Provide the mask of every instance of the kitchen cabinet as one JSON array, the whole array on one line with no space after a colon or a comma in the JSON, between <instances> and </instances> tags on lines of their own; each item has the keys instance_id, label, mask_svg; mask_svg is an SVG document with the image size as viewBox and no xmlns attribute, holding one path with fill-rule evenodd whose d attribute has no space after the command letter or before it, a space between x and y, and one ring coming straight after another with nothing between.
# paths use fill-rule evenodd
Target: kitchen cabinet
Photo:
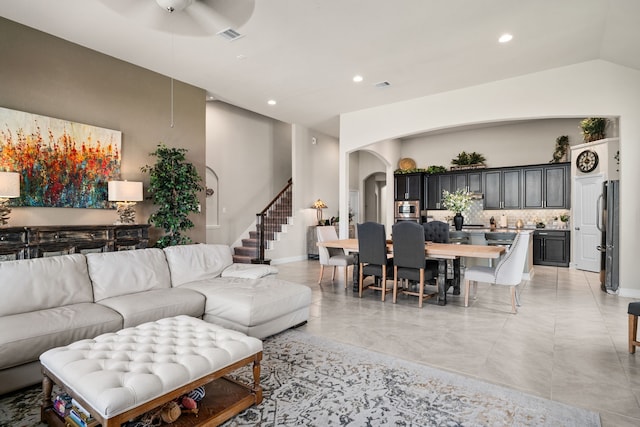
<instances>
[{"instance_id":1,"label":"kitchen cabinet","mask_svg":"<svg viewBox=\"0 0 640 427\"><path fill-rule=\"evenodd\" d=\"M507 168L503 169L499 169L483 172L484 209L488 210L495 209L520 209L521 179L521 170L518 168Z\"/></svg>"},{"instance_id":2,"label":"kitchen cabinet","mask_svg":"<svg viewBox=\"0 0 640 427\"><path fill-rule=\"evenodd\" d=\"M527 167L522 169L523 177L523 203L522 208L527 209L540 209L544 208L555 209L568 209L570 206L570 176L569 163L545 166Z\"/></svg>"},{"instance_id":3,"label":"kitchen cabinet","mask_svg":"<svg viewBox=\"0 0 640 427\"><path fill-rule=\"evenodd\" d=\"M533 234L533 265L542 265L568 267L570 260L570 230L536 230Z\"/></svg>"},{"instance_id":4,"label":"kitchen cabinet","mask_svg":"<svg viewBox=\"0 0 640 427\"><path fill-rule=\"evenodd\" d=\"M411 174L400 174L394 175L394 194L395 200L421 200L423 191L423 173L413 173Z\"/></svg>"},{"instance_id":5,"label":"kitchen cabinet","mask_svg":"<svg viewBox=\"0 0 640 427\"><path fill-rule=\"evenodd\" d=\"M451 175L451 187L453 191L460 190L467 191L473 193L482 193L482 172L456 172Z\"/></svg>"},{"instance_id":6,"label":"kitchen cabinet","mask_svg":"<svg viewBox=\"0 0 640 427\"><path fill-rule=\"evenodd\" d=\"M442 194L443 190L454 191L452 175L450 174L433 174L431 175L425 175L425 188L427 189L425 198L426 202L426 208L432 210L444 209L442 206Z\"/></svg>"}]
</instances>

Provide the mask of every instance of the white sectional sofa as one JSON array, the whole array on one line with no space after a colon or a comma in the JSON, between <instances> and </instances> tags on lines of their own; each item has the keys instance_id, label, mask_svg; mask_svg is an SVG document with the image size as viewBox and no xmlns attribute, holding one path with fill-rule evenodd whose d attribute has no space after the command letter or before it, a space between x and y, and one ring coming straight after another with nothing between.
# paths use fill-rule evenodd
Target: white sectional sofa
<instances>
[{"instance_id":1,"label":"white sectional sofa","mask_svg":"<svg viewBox=\"0 0 640 427\"><path fill-rule=\"evenodd\" d=\"M277 268L267 265L233 264L230 246L198 244L170 247L163 250L154 248L118 252L64 255L56 257L0 262L0 394L40 382L41 376L38 358L45 350L127 327L178 315L189 315L261 339L308 321L311 290L306 286L276 279Z\"/></svg>"}]
</instances>

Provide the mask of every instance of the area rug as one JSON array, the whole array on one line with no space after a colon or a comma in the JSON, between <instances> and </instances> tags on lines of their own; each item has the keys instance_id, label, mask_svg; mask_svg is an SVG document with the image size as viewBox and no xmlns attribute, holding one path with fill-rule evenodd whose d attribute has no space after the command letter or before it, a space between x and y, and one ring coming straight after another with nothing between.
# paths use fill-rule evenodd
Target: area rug
<instances>
[{"instance_id":1,"label":"area rug","mask_svg":"<svg viewBox=\"0 0 640 427\"><path fill-rule=\"evenodd\" d=\"M261 405L248 409L225 423L225 427L246 426L445 426L574 426L579 427L600 426L599 414L593 412L544 399L502 387L318 337L293 330L264 340L264 356L261 366L261 379L264 389L264 399ZM40 387L35 387L0 398L0 427L39 426ZM252 374L249 368L235 372L235 378L251 383Z\"/></svg>"}]
</instances>

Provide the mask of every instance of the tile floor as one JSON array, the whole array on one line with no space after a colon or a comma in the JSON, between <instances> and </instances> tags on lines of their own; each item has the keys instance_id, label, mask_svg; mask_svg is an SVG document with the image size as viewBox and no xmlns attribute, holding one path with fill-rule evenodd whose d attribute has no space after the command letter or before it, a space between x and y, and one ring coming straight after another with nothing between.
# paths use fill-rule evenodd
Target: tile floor
<instances>
[{"instance_id":1,"label":"tile floor","mask_svg":"<svg viewBox=\"0 0 640 427\"><path fill-rule=\"evenodd\" d=\"M464 309L462 296L448 295L449 304L445 307L428 302L419 310L416 297L400 296L395 306L389 293L385 302L380 302L380 292L367 291L361 300L352 290L351 280L345 291L343 273L338 270L336 280L332 285L330 270L325 271L325 279L321 286L317 285L319 261L309 260L278 265L281 278L308 285L313 291L310 321L300 329L309 333L466 375L556 401L600 412L603 427L640 426L640 351L634 355L628 354L627 331L627 306L631 299L606 294L600 291L599 274L564 268L535 266L534 278L520 285L522 306L516 315L510 314L509 289L495 285L479 284L477 298Z\"/></svg>"}]
</instances>

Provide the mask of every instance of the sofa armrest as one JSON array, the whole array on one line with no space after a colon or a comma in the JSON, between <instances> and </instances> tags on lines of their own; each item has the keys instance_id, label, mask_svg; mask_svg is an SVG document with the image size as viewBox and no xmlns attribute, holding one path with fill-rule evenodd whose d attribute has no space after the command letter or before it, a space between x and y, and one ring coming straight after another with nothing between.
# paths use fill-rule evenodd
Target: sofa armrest
<instances>
[{"instance_id":1,"label":"sofa armrest","mask_svg":"<svg viewBox=\"0 0 640 427\"><path fill-rule=\"evenodd\" d=\"M278 274L278 269L270 265L260 264L250 264L234 263L221 272L221 277L230 277L254 279L260 278L265 276Z\"/></svg>"}]
</instances>

